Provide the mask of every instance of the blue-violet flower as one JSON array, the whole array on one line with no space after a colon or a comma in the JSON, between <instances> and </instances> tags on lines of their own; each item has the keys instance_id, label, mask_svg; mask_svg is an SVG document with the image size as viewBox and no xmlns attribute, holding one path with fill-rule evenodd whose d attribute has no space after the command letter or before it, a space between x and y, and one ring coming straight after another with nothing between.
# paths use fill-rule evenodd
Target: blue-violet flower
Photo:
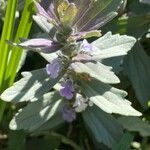
<instances>
[{"instance_id":1,"label":"blue-violet flower","mask_svg":"<svg viewBox=\"0 0 150 150\"><path fill-rule=\"evenodd\" d=\"M46 65L46 70L48 75L50 75L50 77L54 79L57 78L62 68L61 60L58 58L55 59L51 61L53 62L50 62L50 63Z\"/></svg>"},{"instance_id":2,"label":"blue-violet flower","mask_svg":"<svg viewBox=\"0 0 150 150\"><path fill-rule=\"evenodd\" d=\"M64 106L62 110L62 115L64 120L68 122L71 122L76 119L76 113L74 108L69 108L68 106Z\"/></svg>"},{"instance_id":3,"label":"blue-violet flower","mask_svg":"<svg viewBox=\"0 0 150 150\"><path fill-rule=\"evenodd\" d=\"M63 84L62 85L63 87L60 91L60 95L64 97L69 100L71 100L73 98L74 94L73 95L74 89L72 80L69 80L69 79Z\"/></svg>"}]
</instances>

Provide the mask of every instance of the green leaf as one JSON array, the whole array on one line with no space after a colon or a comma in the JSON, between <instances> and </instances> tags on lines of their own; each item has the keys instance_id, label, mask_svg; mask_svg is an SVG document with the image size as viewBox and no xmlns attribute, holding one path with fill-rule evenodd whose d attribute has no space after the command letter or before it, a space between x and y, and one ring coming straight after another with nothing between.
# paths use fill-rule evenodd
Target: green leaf
<instances>
[{"instance_id":1,"label":"green leaf","mask_svg":"<svg viewBox=\"0 0 150 150\"><path fill-rule=\"evenodd\" d=\"M10 47L6 42L6 40L12 40L13 34L14 24L15 20L15 16L16 10L17 0L11 1L12 0L8 1L7 10L4 23L1 40L0 57L1 62L0 63L1 68L0 69L0 86L1 92L13 83L17 72L18 66L20 62L20 59L22 54L22 50L18 48L12 48L10 52ZM32 23L31 19L32 13L31 8L32 10L32 0L26 0L25 4L19 24L15 38L16 43L19 37L27 37L29 33ZM6 104L4 102L0 102L0 120L1 120L5 107Z\"/></svg>"},{"instance_id":2,"label":"green leaf","mask_svg":"<svg viewBox=\"0 0 150 150\"><path fill-rule=\"evenodd\" d=\"M140 116L141 114L141 113L137 111L133 108L131 107L131 103L125 99L125 97L127 94L126 92L112 87L110 85L100 82L97 80L92 80L88 82L81 82L81 87L82 91L90 100L91 101L100 108L104 111L108 113L115 113L128 116Z\"/></svg>"},{"instance_id":3,"label":"green leaf","mask_svg":"<svg viewBox=\"0 0 150 150\"><path fill-rule=\"evenodd\" d=\"M85 123L87 126L89 130L88 130L91 136L91 132L92 134L93 140L100 144L100 143L104 143L106 145L111 148L112 146L118 142L123 133L123 129L121 125L117 122L117 120L110 115L104 112L100 109L97 107L93 106L92 108L88 107L85 112L82 112Z\"/></svg>"},{"instance_id":4,"label":"green leaf","mask_svg":"<svg viewBox=\"0 0 150 150\"><path fill-rule=\"evenodd\" d=\"M11 87L7 89L2 93L1 98L3 100L9 102L15 102L15 103L19 102L28 101L32 99L36 100L38 99L46 93L58 82L61 77L59 76L58 78L54 79L50 79L50 77L47 73L45 68L41 69L29 72L22 72L23 78L18 81Z\"/></svg>"},{"instance_id":5,"label":"green leaf","mask_svg":"<svg viewBox=\"0 0 150 150\"><path fill-rule=\"evenodd\" d=\"M13 130L17 130L22 129L32 131L40 127L41 126L55 115L61 109L64 104L64 102L62 101L60 96L58 92L52 92L44 95L36 101L29 103L27 106L20 110L18 112L11 121L10 124L10 128ZM52 124L54 123L52 122L51 122Z\"/></svg>"},{"instance_id":6,"label":"green leaf","mask_svg":"<svg viewBox=\"0 0 150 150\"><path fill-rule=\"evenodd\" d=\"M139 101L144 108L148 108L148 101L150 98L150 81L149 83L150 71L149 66L150 62L150 58L145 52L140 44L141 43L137 43L134 47L132 51L127 55L129 56L125 58L124 65L124 72L128 77L132 83L134 89L136 93L136 95Z\"/></svg>"},{"instance_id":7,"label":"green leaf","mask_svg":"<svg viewBox=\"0 0 150 150\"><path fill-rule=\"evenodd\" d=\"M144 121L143 122L140 118L136 117L121 117L119 118L118 119L118 120L122 125L124 128L130 131L139 132L141 136L145 137L149 137L150 135L150 124L148 122Z\"/></svg>"},{"instance_id":8,"label":"green leaf","mask_svg":"<svg viewBox=\"0 0 150 150\"><path fill-rule=\"evenodd\" d=\"M13 0L8 0L7 8L4 22L2 33L0 44L0 67L1 65L0 70L0 90L3 90L4 88L2 84L3 82L3 78L6 76L4 76L7 64L9 52L10 51L9 48L10 48L8 44L7 45L6 40L12 40L14 24L15 22L15 15L17 3L17 0L11 1Z\"/></svg>"},{"instance_id":9,"label":"green leaf","mask_svg":"<svg viewBox=\"0 0 150 150\"><path fill-rule=\"evenodd\" d=\"M101 81L101 82L115 84L120 82L118 77L110 70L111 68L102 64L99 62L94 62L96 63L92 62L83 63L79 62L75 62L71 64L72 69L77 73L85 73L89 75L91 75L89 76L97 79Z\"/></svg>"},{"instance_id":10,"label":"green leaf","mask_svg":"<svg viewBox=\"0 0 150 150\"><path fill-rule=\"evenodd\" d=\"M8 0L7 6L6 13L4 21L4 23L1 36L0 43L0 67L1 65L0 70L0 93L7 87L7 83L5 81L5 72L7 67L6 67L8 62L7 62L8 60L10 49L9 50L10 46L6 43L6 40L12 40L13 35L13 31L15 22L15 15L17 3L17 0ZM6 104L0 100L0 122L1 120L2 119Z\"/></svg>"},{"instance_id":11,"label":"green leaf","mask_svg":"<svg viewBox=\"0 0 150 150\"><path fill-rule=\"evenodd\" d=\"M146 54L144 50L139 43L138 41L131 52L125 57L124 62L124 72L128 77L130 80L135 91L137 97L139 101L144 108L147 108L148 104L148 100L150 99L150 85L149 78L150 74L149 69L150 59L148 55ZM128 34L134 36L139 39L140 38L148 31L150 22L150 16L149 14L145 14L143 15L139 15L134 17L130 17L125 19L121 19L114 22L108 25L105 29L107 31L108 29L114 32L115 33ZM136 23L136 27L135 25Z\"/></svg>"},{"instance_id":12,"label":"green leaf","mask_svg":"<svg viewBox=\"0 0 150 150\"><path fill-rule=\"evenodd\" d=\"M99 54L97 51L96 56L93 56L93 59L96 60L96 59L99 60L107 58L119 56L126 55L128 51L132 48L136 41L137 40L133 37L124 35L115 34L117 35L113 35L111 34L113 33L109 32L107 33L102 37L96 40L91 44L95 46L98 48L99 48Z\"/></svg>"},{"instance_id":13,"label":"green leaf","mask_svg":"<svg viewBox=\"0 0 150 150\"><path fill-rule=\"evenodd\" d=\"M129 132L125 132L124 134L118 143L114 146L112 150L129 150L131 143L133 140L134 136L130 133Z\"/></svg>"},{"instance_id":14,"label":"green leaf","mask_svg":"<svg viewBox=\"0 0 150 150\"><path fill-rule=\"evenodd\" d=\"M19 38L21 37L25 38L28 37L32 24L32 20L31 19L33 12L33 1L31 0L26 0L23 12L22 13L21 19L19 24L17 32L15 37L15 41L16 43L19 42ZM14 81L18 67L20 63L20 60L23 54L22 53L22 49L18 47L13 47L11 52L10 59L9 59L7 68L5 76L5 80L8 80L9 82L9 86L11 86Z\"/></svg>"}]
</instances>

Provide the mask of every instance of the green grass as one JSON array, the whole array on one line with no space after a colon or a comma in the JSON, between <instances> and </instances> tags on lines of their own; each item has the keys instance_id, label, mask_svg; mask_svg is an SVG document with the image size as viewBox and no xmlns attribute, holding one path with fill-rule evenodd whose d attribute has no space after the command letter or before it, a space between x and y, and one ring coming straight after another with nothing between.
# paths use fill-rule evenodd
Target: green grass
<instances>
[{"instance_id":1,"label":"green grass","mask_svg":"<svg viewBox=\"0 0 150 150\"><path fill-rule=\"evenodd\" d=\"M32 19L33 5L33 1L31 0L26 0L25 3L25 4L20 21L18 27L18 29L15 36L13 35L14 31L13 31L16 18L15 17L16 10L18 2L17 0L8 0L8 4L7 6L5 18L3 27L1 39L0 44L0 68L0 92L1 92L13 84L22 55L22 49L17 47L13 47L7 44L6 40L10 40L15 42L19 42L19 38L22 37L26 38L27 37L28 37L32 24ZM1 101L0 102L0 122L1 122L5 108L5 102ZM14 39L12 38L15 37Z\"/></svg>"}]
</instances>

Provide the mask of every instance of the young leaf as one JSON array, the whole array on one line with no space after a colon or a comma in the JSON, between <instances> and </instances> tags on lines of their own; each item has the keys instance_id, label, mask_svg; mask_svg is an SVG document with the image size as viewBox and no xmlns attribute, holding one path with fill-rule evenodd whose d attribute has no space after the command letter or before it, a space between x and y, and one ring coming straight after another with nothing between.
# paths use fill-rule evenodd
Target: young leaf
<instances>
[{"instance_id":1,"label":"young leaf","mask_svg":"<svg viewBox=\"0 0 150 150\"><path fill-rule=\"evenodd\" d=\"M115 34L117 35L112 35L112 33L110 32L106 33L105 35L98 39L93 42L92 45L97 47L98 49L99 47L99 53L98 51L94 57L93 55L93 59L96 60L106 59L107 58L119 56L126 55L128 51L132 48L136 41L137 40L133 37L124 35Z\"/></svg>"}]
</instances>

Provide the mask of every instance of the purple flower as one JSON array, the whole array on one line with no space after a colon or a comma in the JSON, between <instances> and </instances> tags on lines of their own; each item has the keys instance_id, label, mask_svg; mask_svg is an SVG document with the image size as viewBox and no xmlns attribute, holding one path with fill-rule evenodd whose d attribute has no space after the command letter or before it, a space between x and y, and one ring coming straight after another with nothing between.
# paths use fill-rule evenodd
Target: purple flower
<instances>
[{"instance_id":1,"label":"purple flower","mask_svg":"<svg viewBox=\"0 0 150 150\"><path fill-rule=\"evenodd\" d=\"M84 39L82 43L82 48L84 52L90 53L93 54L91 53L96 53L99 49L91 44L90 45L86 39Z\"/></svg>"},{"instance_id":2,"label":"purple flower","mask_svg":"<svg viewBox=\"0 0 150 150\"><path fill-rule=\"evenodd\" d=\"M67 97L65 98L69 100L73 98L73 94L74 90L73 83L71 80L67 80L62 86L64 87L60 90L60 95L64 97Z\"/></svg>"},{"instance_id":3,"label":"purple flower","mask_svg":"<svg viewBox=\"0 0 150 150\"><path fill-rule=\"evenodd\" d=\"M100 1L90 0L79 0L75 1L71 0L66 1L71 4L73 3L78 9L76 16L75 16L73 21L72 28L77 29L75 34L77 34L80 32L81 32L80 34L82 34L88 31L96 30L98 29L116 16L116 13L113 12L116 11L116 7L115 6L113 10L112 8L110 12L108 12L106 7L101 13L98 8L96 12L95 10L93 15L91 15L91 13L94 8L93 6L98 6L100 9L99 2ZM57 25L59 28L60 24L60 19L57 7L61 4L57 2L59 1L53 0L41 0L41 2L40 3L36 2L35 3L38 13L38 15L41 15L50 21L54 21ZM108 8L111 7L111 4L109 4Z\"/></svg>"},{"instance_id":4,"label":"purple flower","mask_svg":"<svg viewBox=\"0 0 150 150\"><path fill-rule=\"evenodd\" d=\"M66 106L64 106L62 110L62 115L64 120L71 123L72 121L76 119L76 113L74 108L69 108Z\"/></svg>"},{"instance_id":5,"label":"purple flower","mask_svg":"<svg viewBox=\"0 0 150 150\"><path fill-rule=\"evenodd\" d=\"M31 39L26 41L19 44L17 45L20 46L26 49L29 49L45 53L51 53L56 51L60 49L60 45L59 44L48 39L38 38L34 39Z\"/></svg>"},{"instance_id":6,"label":"purple flower","mask_svg":"<svg viewBox=\"0 0 150 150\"><path fill-rule=\"evenodd\" d=\"M53 61L46 65L46 70L48 75L50 75L50 77L54 79L58 77L60 70L61 72L62 67L61 66L61 62L59 58L54 59Z\"/></svg>"},{"instance_id":7,"label":"purple flower","mask_svg":"<svg viewBox=\"0 0 150 150\"><path fill-rule=\"evenodd\" d=\"M60 24L59 20L55 12L56 10L55 11L56 8L55 7L56 5L54 1L52 0L53 1L42 0L42 2L41 3L35 2L35 5L37 9L37 14L42 16L46 18L50 23L51 21L56 23L57 25Z\"/></svg>"},{"instance_id":8,"label":"purple flower","mask_svg":"<svg viewBox=\"0 0 150 150\"><path fill-rule=\"evenodd\" d=\"M100 51L99 49L91 44L89 44L87 40L84 39L81 44L81 50L77 55L72 58L73 61L88 61L92 60L92 56L96 54L96 53Z\"/></svg>"}]
</instances>

